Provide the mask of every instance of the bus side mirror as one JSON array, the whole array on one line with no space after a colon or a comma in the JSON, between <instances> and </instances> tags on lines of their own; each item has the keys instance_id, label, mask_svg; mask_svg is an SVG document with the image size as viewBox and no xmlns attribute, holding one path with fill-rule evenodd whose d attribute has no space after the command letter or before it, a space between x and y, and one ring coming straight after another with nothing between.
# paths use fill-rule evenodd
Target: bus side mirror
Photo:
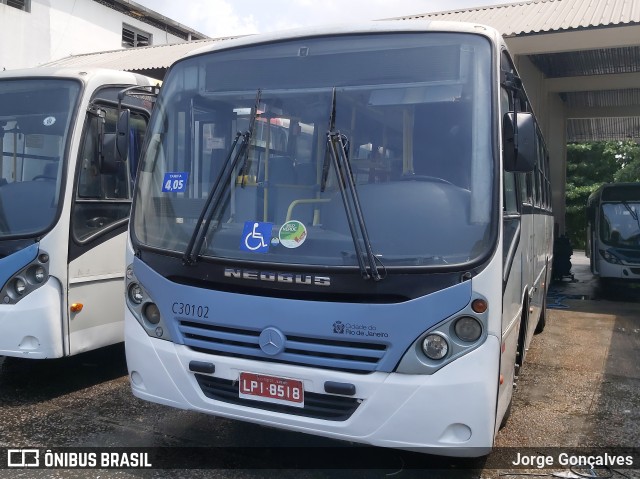
<instances>
[{"instance_id":1,"label":"bus side mirror","mask_svg":"<svg viewBox=\"0 0 640 479\"><path fill-rule=\"evenodd\" d=\"M522 172L524 173L533 171L536 163L537 154L536 137L536 124L532 113L528 112L509 112L504 115L503 122L503 155L504 169L509 172Z\"/></svg>"},{"instance_id":2,"label":"bus side mirror","mask_svg":"<svg viewBox=\"0 0 640 479\"><path fill-rule=\"evenodd\" d=\"M129 142L129 132L130 110L126 109L120 112L116 127L116 139L115 150L116 156L119 161L126 161L128 156Z\"/></svg>"}]
</instances>

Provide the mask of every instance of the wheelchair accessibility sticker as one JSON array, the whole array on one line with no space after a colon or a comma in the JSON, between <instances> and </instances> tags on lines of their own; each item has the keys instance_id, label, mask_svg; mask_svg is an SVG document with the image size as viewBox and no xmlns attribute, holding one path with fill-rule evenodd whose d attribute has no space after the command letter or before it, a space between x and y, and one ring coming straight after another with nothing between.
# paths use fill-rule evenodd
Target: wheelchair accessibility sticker
<instances>
[{"instance_id":1,"label":"wheelchair accessibility sticker","mask_svg":"<svg viewBox=\"0 0 640 479\"><path fill-rule=\"evenodd\" d=\"M268 252L271 241L272 223L262 222L246 221L244 226L240 248L242 250L252 252L264 253Z\"/></svg>"},{"instance_id":2,"label":"wheelchair accessibility sticker","mask_svg":"<svg viewBox=\"0 0 640 479\"><path fill-rule=\"evenodd\" d=\"M299 221L293 220L283 224L279 231L279 240L282 245L287 248L297 248L303 244L307 236L307 230L304 224Z\"/></svg>"}]
</instances>

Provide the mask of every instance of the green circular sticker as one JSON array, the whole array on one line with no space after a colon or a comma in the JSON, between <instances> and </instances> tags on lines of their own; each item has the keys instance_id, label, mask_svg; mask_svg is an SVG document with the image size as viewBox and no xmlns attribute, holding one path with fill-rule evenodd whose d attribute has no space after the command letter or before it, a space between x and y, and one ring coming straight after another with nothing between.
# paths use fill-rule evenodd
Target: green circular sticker
<instances>
[{"instance_id":1,"label":"green circular sticker","mask_svg":"<svg viewBox=\"0 0 640 479\"><path fill-rule=\"evenodd\" d=\"M296 220L292 220L283 224L279 231L279 240L282 245L287 248L296 248L302 245L306 239L307 235L307 231L304 224Z\"/></svg>"}]
</instances>

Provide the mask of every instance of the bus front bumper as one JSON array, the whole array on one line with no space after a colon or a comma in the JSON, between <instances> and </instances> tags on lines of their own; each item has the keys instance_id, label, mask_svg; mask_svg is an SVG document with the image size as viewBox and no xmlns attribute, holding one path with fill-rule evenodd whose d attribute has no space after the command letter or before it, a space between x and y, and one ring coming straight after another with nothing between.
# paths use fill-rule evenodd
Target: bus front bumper
<instances>
[{"instance_id":1,"label":"bus front bumper","mask_svg":"<svg viewBox=\"0 0 640 479\"><path fill-rule=\"evenodd\" d=\"M640 264L612 264L602 260L599 263L599 274L601 278L628 281L640 282Z\"/></svg>"},{"instance_id":2,"label":"bus front bumper","mask_svg":"<svg viewBox=\"0 0 640 479\"><path fill-rule=\"evenodd\" d=\"M134 395L145 400L170 406L263 425L365 444L453 456L480 456L490 453L494 438L500 343L494 336L489 336L483 345L432 375L415 375L376 372L367 375L205 354L174 343L149 337L127 309L125 316L125 346L131 386ZM192 360L214 364L215 372L210 375L236 385L240 371L303 380L305 393L325 394L325 382L330 381L355 385L358 406L348 419L338 421L265 410L243 404L225 402L206 397L189 365Z\"/></svg>"},{"instance_id":3,"label":"bus front bumper","mask_svg":"<svg viewBox=\"0 0 640 479\"><path fill-rule=\"evenodd\" d=\"M33 291L15 304L0 304L0 356L5 356L36 359L58 358L63 356L62 324L61 315L61 290L57 281L51 279L41 287Z\"/></svg>"}]
</instances>

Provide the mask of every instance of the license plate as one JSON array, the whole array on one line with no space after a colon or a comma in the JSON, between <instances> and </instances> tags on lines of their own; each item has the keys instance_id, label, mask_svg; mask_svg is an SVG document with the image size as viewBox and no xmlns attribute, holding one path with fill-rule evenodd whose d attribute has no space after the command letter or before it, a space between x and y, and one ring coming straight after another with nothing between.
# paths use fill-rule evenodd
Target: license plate
<instances>
[{"instance_id":1,"label":"license plate","mask_svg":"<svg viewBox=\"0 0 640 479\"><path fill-rule=\"evenodd\" d=\"M303 382L299 380L246 372L241 372L239 378L239 397L242 398L285 405L297 407L304 407L304 395Z\"/></svg>"}]
</instances>

